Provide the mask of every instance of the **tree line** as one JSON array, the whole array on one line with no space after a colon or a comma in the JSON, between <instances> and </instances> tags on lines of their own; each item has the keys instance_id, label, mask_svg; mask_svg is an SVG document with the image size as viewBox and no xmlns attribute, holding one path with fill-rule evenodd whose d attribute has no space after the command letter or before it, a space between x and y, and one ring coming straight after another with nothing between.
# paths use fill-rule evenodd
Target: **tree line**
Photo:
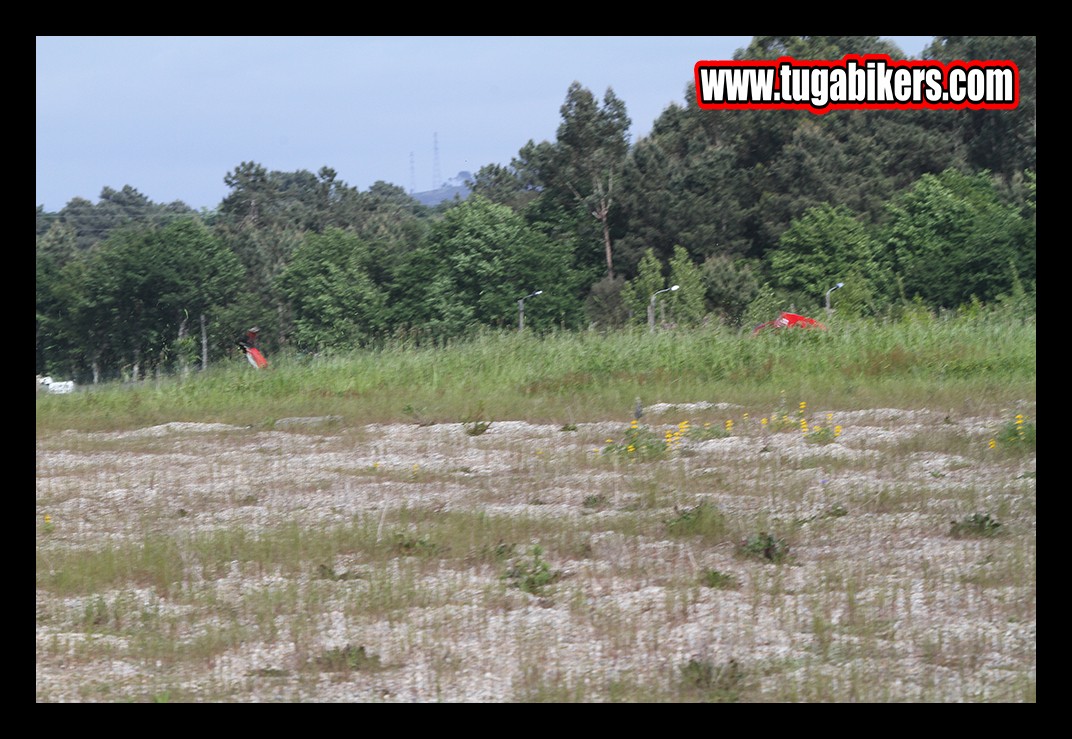
<instances>
[{"instance_id":1,"label":"tree line","mask_svg":"<svg viewBox=\"0 0 1072 739\"><path fill-rule=\"evenodd\" d=\"M132 187L104 188L97 203L76 197L57 213L37 208L37 371L95 380L189 370L234 351L233 338L250 325L260 325L268 351L328 352L371 346L383 341L444 342L486 327L516 327L519 298L543 290L525 304L525 325L536 332L645 323L651 294L677 283L682 289L661 295L659 320L683 326L712 322L740 325L767 320L779 309L817 310L828 290L839 282L837 309L850 314L882 316L910 302L932 310L1014 299L1033 308L1035 271L1035 37L937 37L923 55L930 59L1012 59L1020 70L1020 105L1012 111L967 110L835 111L820 116L804 111L714 111L698 109L692 87L659 115L648 135L632 141L626 104L609 89L600 97L577 82L567 89L555 141L526 142L509 164L486 164L472 176L470 197L428 208L394 185L379 181L364 192L341 181L334 170L279 172L245 161L224 176L230 192L214 210L198 212L181 203L157 204ZM834 59L849 53L904 55L879 37L759 37L735 54L738 59Z\"/></svg>"}]
</instances>

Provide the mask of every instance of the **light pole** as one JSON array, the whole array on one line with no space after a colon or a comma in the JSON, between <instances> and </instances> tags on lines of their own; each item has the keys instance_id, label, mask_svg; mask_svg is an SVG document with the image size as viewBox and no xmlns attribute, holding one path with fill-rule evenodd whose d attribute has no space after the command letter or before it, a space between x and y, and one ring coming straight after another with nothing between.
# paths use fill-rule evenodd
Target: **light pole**
<instances>
[{"instance_id":1,"label":"light pole","mask_svg":"<svg viewBox=\"0 0 1072 739\"><path fill-rule=\"evenodd\" d=\"M526 299L540 295L544 291L540 290L537 290L518 300L519 312L519 332L524 330L524 303Z\"/></svg>"},{"instance_id":2,"label":"light pole","mask_svg":"<svg viewBox=\"0 0 1072 739\"><path fill-rule=\"evenodd\" d=\"M656 296L661 293L671 291L677 291L680 286L678 285L674 285L669 288L659 290L652 294L648 306L648 318L649 332L655 332L655 314Z\"/></svg>"},{"instance_id":3,"label":"light pole","mask_svg":"<svg viewBox=\"0 0 1072 739\"><path fill-rule=\"evenodd\" d=\"M825 295L825 306L826 312L829 316L832 311L830 301L830 296L833 291L840 288L844 286L844 282L838 282L836 285L828 290Z\"/></svg>"}]
</instances>

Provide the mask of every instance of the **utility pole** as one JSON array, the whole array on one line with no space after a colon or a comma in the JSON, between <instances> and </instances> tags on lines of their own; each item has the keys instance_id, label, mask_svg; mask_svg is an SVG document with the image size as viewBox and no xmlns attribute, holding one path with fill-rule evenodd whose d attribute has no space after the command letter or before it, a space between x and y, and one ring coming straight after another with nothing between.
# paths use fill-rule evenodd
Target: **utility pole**
<instances>
[{"instance_id":1,"label":"utility pole","mask_svg":"<svg viewBox=\"0 0 1072 739\"><path fill-rule=\"evenodd\" d=\"M651 295L648 307L648 320L649 332L654 333L655 329L655 314L656 296L661 293L671 291L676 291L679 289L679 285L673 285L672 287L656 291L656 292Z\"/></svg>"},{"instance_id":2,"label":"utility pole","mask_svg":"<svg viewBox=\"0 0 1072 739\"><path fill-rule=\"evenodd\" d=\"M524 304L525 300L542 294L543 290L538 290L518 300L519 314L519 332L524 331Z\"/></svg>"}]
</instances>

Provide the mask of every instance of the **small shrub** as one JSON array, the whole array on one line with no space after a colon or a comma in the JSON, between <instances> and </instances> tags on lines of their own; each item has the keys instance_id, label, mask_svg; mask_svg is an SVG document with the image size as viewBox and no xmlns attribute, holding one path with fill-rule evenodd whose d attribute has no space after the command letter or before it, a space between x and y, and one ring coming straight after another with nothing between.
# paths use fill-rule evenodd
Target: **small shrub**
<instances>
[{"instance_id":1,"label":"small shrub","mask_svg":"<svg viewBox=\"0 0 1072 739\"><path fill-rule=\"evenodd\" d=\"M783 392L780 396L779 404L772 410L770 415L761 420L761 425L765 431L780 432L807 428L807 404L803 401L799 402L795 407L790 404Z\"/></svg>"},{"instance_id":2,"label":"small shrub","mask_svg":"<svg viewBox=\"0 0 1072 739\"><path fill-rule=\"evenodd\" d=\"M478 436L484 434L489 428L493 424L489 421L482 420L484 416L484 410L482 402L476 410L467 415L462 422L466 435L473 436Z\"/></svg>"},{"instance_id":3,"label":"small shrub","mask_svg":"<svg viewBox=\"0 0 1072 739\"><path fill-rule=\"evenodd\" d=\"M609 502L607 496L603 494L591 494L584 497L582 504L584 508L601 509L606 507Z\"/></svg>"},{"instance_id":4,"label":"small shrub","mask_svg":"<svg viewBox=\"0 0 1072 739\"><path fill-rule=\"evenodd\" d=\"M603 451L604 455L618 455L634 461L644 461L665 459L671 450L671 446L668 441L660 437L651 429L639 425L638 421L634 420L624 434L621 442L616 442L612 439L608 439Z\"/></svg>"},{"instance_id":5,"label":"small shrub","mask_svg":"<svg viewBox=\"0 0 1072 739\"><path fill-rule=\"evenodd\" d=\"M705 423L702 427L690 427L687 434L689 439L695 441L705 441L713 439L717 439L728 438L731 434L731 427L722 427L713 425L709 423Z\"/></svg>"},{"instance_id":6,"label":"small shrub","mask_svg":"<svg viewBox=\"0 0 1072 739\"><path fill-rule=\"evenodd\" d=\"M998 445L1009 447L1036 448L1036 429L1035 424L1026 421L1023 414L1017 414L1013 420L1005 424L996 435L995 440Z\"/></svg>"},{"instance_id":7,"label":"small shrub","mask_svg":"<svg viewBox=\"0 0 1072 739\"><path fill-rule=\"evenodd\" d=\"M362 576L356 573L346 572L337 573L334 569L324 564L319 564L317 571L317 579L321 579L333 581L345 581L358 579Z\"/></svg>"},{"instance_id":8,"label":"small shrub","mask_svg":"<svg viewBox=\"0 0 1072 739\"><path fill-rule=\"evenodd\" d=\"M841 432L841 426L833 426L835 427L814 425L810 429L805 435L805 442L818 445L824 445L836 442Z\"/></svg>"},{"instance_id":9,"label":"small shrub","mask_svg":"<svg viewBox=\"0 0 1072 739\"><path fill-rule=\"evenodd\" d=\"M396 533L394 540L393 549L399 554L405 556L434 556L440 553L440 547L430 541L425 537L419 537L402 533Z\"/></svg>"},{"instance_id":10,"label":"small shrub","mask_svg":"<svg viewBox=\"0 0 1072 739\"><path fill-rule=\"evenodd\" d=\"M561 572L551 569L550 564L543 559L544 549L538 544L532 546L529 558L523 558L515 561L504 576L511 581L513 585L524 592L535 595L543 595L546 588L561 577Z\"/></svg>"},{"instance_id":11,"label":"small shrub","mask_svg":"<svg viewBox=\"0 0 1072 739\"><path fill-rule=\"evenodd\" d=\"M704 501L694 507L676 510L676 516L667 523L668 532L673 536L702 536L706 538L717 538L725 534L727 527L725 516L714 506Z\"/></svg>"},{"instance_id":12,"label":"small shrub","mask_svg":"<svg viewBox=\"0 0 1072 739\"><path fill-rule=\"evenodd\" d=\"M415 408L413 405L409 404L402 409L403 414L407 415L413 422L422 427L433 425L434 421L430 419L426 416L426 410L423 408Z\"/></svg>"},{"instance_id":13,"label":"small shrub","mask_svg":"<svg viewBox=\"0 0 1072 739\"><path fill-rule=\"evenodd\" d=\"M848 511L842 504L835 504L827 509L824 514L827 518L840 518L848 515Z\"/></svg>"},{"instance_id":14,"label":"small shrub","mask_svg":"<svg viewBox=\"0 0 1072 739\"><path fill-rule=\"evenodd\" d=\"M88 626L103 626L108 624L111 620L108 606L104 598L98 595L95 599L86 602L84 609L83 623Z\"/></svg>"},{"instance_id":15,"label":"small shrub","mask_svg":"<svg viewBox=\"0 0 1072 739\"><path fill-rule=\"evenodd\" d=\"M369 671L374 671L382 669L381 661L379 656L366 651L365 646L354 647L348 644L344 647L332 649L325 652L316 659L316 665L320 670L330 672Z\"/></svg>"},{"instance_id":16,"label":"small shrub","mask_svg":"<svg viewBox=\"0 0 1072 739\"><path fill-rule=\"evenodd\" d=\"M767 532L761 532L740 542L737 549L739 555L761 559L774 563L781 563L787 561L790 556L790 548L784 539L777 538Z\"/></svg>"},{"instance_id":17,"label":"small shrub","mask_svg":"<svg viewBox=\"0 0 1072 739\"><path fill-rule=\"evenodd\" d=\"M702 574L700 578L700 584L706 587L718 589L733 589L737 588L739 584L736 578L732 575L712 569L707 569Z\"/></svg>"},{"instance_id":18,"label":"small shrub","mask_svg":"<svg viewBox=\"0 0 1072 739\"><path fill-rule=\"evenodd\" d=\"M516 549L515 545L500 540L495 544L485 544L479 549L478 557L481 561L499 563L504 562L513 557Z\"/></svg>"},{"instance_id":19,"label":"small shrub","mask_svg":"<svg viewBox=\"0 0 1072 739\"><path fill-rule=\"evenodd\" d=\"M472 422L464 422L464 427L466 435L473 436L478 436L483 434L491 427L491 422L474 421Z\"/></svg>"},{"instance_id":20,"label":"small shrub","mask_svg":"<svg viewBox=\"0 0 1072 739\"><path fill-rule=\"evenodd\" d=\"M735 659L731 659L723 665L715 665L710 660L694 658L680 668L680 685L683 691L695 695L702 700L714 702L737 702L745 685L745 673Z\"/></svg>"},{"instance_id":21,"label":"small shrub","mask_svg":"<svg viewBox=\"0 0 1072 739\"><path fill-rule=\"evenodd\" d=\"M955 538L972 537L991 537L998 534L1001 524L988 514L975 513L959 521L952 522L949 535Z\"/></svg>"}]
</instances>

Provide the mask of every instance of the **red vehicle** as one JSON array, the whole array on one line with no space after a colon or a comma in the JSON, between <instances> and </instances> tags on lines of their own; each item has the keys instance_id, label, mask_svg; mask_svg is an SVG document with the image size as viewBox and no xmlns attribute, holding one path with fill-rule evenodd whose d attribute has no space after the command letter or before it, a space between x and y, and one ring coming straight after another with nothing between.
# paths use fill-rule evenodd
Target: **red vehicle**
<instances>
[{"instance_id":1,"label":"red vehicle","mask_svg":"<svg viewBox=\"0 0 1072 739\"><path fill-rule=\"evenodd\" d=\"M817 328L821 330L826 330L826 326L812 318L797 314L786 312L782 312L779 318L756 326L753 332L753 336L758 334L768 328L790 328L794 327L805 328Z\"/></svg>"}]
</instances>

